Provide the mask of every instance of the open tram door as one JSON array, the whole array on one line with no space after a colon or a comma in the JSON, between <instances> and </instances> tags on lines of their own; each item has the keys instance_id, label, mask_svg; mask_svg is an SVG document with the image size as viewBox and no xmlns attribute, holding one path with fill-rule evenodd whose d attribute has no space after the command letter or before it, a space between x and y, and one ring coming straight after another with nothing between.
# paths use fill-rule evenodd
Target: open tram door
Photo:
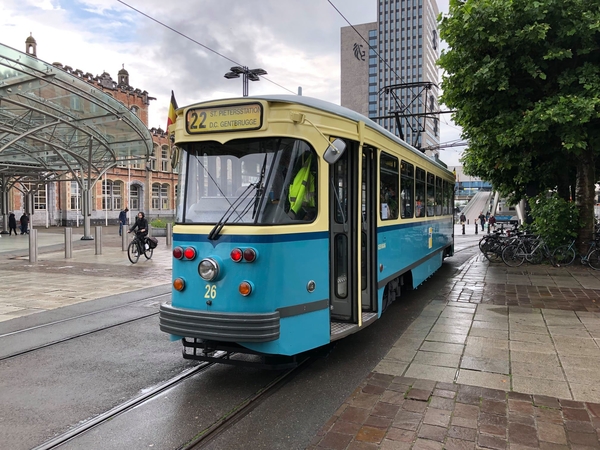
<instances>
[{"instance_id":1,"label":"open tram door","mask_svg":"<svg viewBox=\"0 0 600 450\"><path fill-rule=\"evenodd\" d=\"M376 149L361 145L357 142L347 142L347 149L340 158L330 166L329 202L330 206L330 292L331 340L336 340L354 332L360 327L369 323L377 318L376 263L376 200L375 191L377 176Z\"/></svg>"}]
</instances>

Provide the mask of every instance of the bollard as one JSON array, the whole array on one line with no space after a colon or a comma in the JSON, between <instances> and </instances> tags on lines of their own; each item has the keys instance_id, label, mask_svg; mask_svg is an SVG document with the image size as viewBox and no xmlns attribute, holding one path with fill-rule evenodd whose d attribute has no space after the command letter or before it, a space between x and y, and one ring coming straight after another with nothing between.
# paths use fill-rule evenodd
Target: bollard
<instances>
[{"instance_id":1,"label":"bollard","mask_svg":"<svg viewBox=\"0 0 600 450\"><path fill-rule=\"evenodd\" d=\"M101 255L102 253L102 227L100 226L96 226L95 229L95 254L97 255Z\"/></svg>"},{"instance_id":2,"label":"bollard","mask_svg":"<svg viewBox=\"0 0 600 450\"><path fill-rule=\"evenodd\" d=\"M462 234L465 235L465 225L463 222L462 227Z\"/></svg>"},{"instance_id":3,"label":"bollard","mask_svg":"<svg viewBox=\"0 0 600 450\"><path fill-rule=\"evenodd\" d=\"M122 247L122 251L126 251L127 250L128 242L128 234L126 228L127 227L123 227L122 234L122 243L121 241Z\"/></svg>"},{"instance_id":4,"label":"bollard","mask_svg":"<svg viewBox=\"0 0 600 450\"><path fill-rule=\"evenodd\" d=\"M167 223L166 234L166 245L167 247L171 247L172 243L172 225L171 223Z\"/></svg>"},{"instance_id":5,"label":"bollard","mask_svg":"<svg viewBox=\"0 0 600 450\"><path fill-rule=\"evenodd\" d=\"M72 258L72 228L68 227L67 226L64 230L65 234L65 258L68 259Z\"/></svg>"},{"instance_id":6,"label":"bollard","mask_svg":"<svg viewBox=\"0 0 600 450\"><path fill-rule=\"evenodd\" d=\"M475 223L475 235L479 234L478 233L478 226L476 221Z\"/></svg>"},{"instance_id":7,"label":"bollard","mask_svg":"<svg viewBox=\"0 0 600 450\"><path fill-rule=\"evenodd\" d=\"M37 262L38 252L37 233L37 229L31 229L29 232L29 260L32 264Z\"/></svg>"}]
</instances>

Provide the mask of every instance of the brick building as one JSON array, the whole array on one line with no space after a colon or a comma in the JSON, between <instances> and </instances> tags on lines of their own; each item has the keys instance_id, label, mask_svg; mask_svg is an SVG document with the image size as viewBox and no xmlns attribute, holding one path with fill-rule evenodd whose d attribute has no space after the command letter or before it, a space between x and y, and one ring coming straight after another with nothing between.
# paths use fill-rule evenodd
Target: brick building
<instances>
[{"instance_id":1,"label":"brick building","mask_svg":"<svg viewBox=\"0 0 600 450\"><path fill-rule=\"evenodd\" d=\"M91 223L95 225L116 224L121 210L128 206L130 222L138 211L144 211L149 218L173 218L174 213L178 174L171 166L171 148L165 132L161 129L150 128L154 148L148 162L117 162L117 166L108 170L93 186L91 194ZM33 209L32 226L71 226L83 223L82 208L82 192L79 184L72 175L73 180L39 182L29 183L25 177L10 190L8 197L8 209L16 214L18 218L25 209L26 191L33 194ZM98 76L60 63L53 63L52 65L88 83L96 89L109 95L123 104L147 126L150 101L156 99L149 96L148 92L131 86L129 72L123 67L118 71L116 81L107 71ZM26 53L37 58L37 43L33 37L29 36L26 41ZM84 108L79 104L70 104L71 109Z\"/></svg>"}]
</instances>

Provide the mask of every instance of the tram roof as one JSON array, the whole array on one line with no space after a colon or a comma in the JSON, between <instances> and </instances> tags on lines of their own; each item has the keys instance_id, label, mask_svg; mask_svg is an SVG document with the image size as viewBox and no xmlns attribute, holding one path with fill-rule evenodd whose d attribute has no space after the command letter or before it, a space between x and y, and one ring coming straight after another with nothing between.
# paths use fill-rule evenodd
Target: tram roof
<instances>
[{"instance_id":1,"label":"tram roof","mask_svg":"<svg viewBox=\"0 0 600 450\"><path fill-rule=\"evenodd\" d=\"M0 44L0 178L8 177L13 179L24 177L43 180L60 178L62 174L79 170L96 179L118 162L147 160L152 151L152 140L151 135L144 123L122 103L87 82L79 76L72 74L29 55Z\"/></svg>"},{"instance_id":2,"label":"tram roof","mask_svg":"<svg viewBox=\"0 0 600 450\"><path fill-rule=\"evenodd\" d=\"M256 96L250 97L255 99L276 102L293 103L300 104L338 115L357 122L362 120L366 126L384 135L388 138L406 147L413 152L428 159L433 163L447 170L449 169L444 164L440 164L440 161L433 159L393 134L369 118L355 111L349 109L320 99L309 97L293 95L265 95L263 96Z\"/></svg>"}]
</instances>

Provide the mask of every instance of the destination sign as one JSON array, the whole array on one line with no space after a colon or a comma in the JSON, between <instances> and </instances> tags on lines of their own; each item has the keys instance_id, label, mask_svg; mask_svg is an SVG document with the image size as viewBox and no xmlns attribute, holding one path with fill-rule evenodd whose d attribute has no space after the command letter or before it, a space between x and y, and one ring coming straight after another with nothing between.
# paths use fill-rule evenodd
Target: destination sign
<instances>
[{"instance_id":1,"label":"destination sign","mask_svg":"<svg viewBox=\"0 0 600 450\"><path fill-rule=\"evenodd\" d=\"M238 131L259 129L262 125L262 115L263 109L261 103L247 103L244 104L198 108L192 108L187 111L186 118L186 126L188 133L192 134L231 131Z\"/></svg>"}]
</instances>

